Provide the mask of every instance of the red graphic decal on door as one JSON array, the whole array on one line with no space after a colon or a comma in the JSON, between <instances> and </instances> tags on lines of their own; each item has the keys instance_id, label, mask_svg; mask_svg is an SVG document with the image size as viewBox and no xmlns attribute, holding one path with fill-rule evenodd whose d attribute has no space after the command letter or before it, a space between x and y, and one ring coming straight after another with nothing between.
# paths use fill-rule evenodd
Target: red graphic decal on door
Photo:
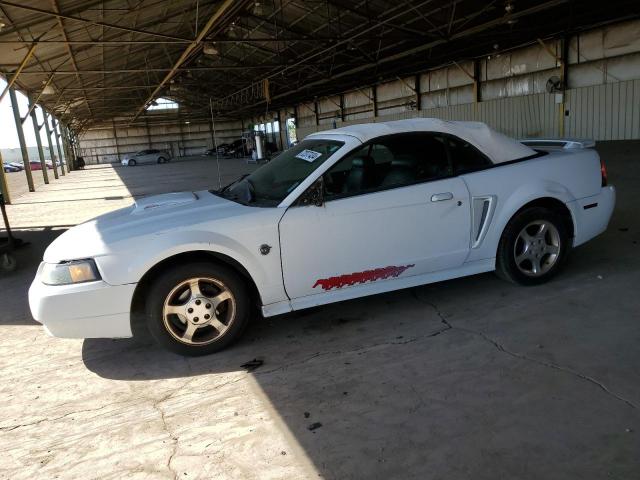
<instances>
[{"instance_id":1,"label":"red graphic decal on door","mask_svg":"<svg viewBox=\"0 0 640 480\"><path fill-rule=\"evenodd\" d=\"M312 288L320 286L325 290L329 290L333 288L341 288L345 286L351 286L359 283L363 283L393 277L397 277L409 268L414 267L414 264L404 266L392 266L337 276L324 279L318 279Z\"/></svg>"}]
</instances>

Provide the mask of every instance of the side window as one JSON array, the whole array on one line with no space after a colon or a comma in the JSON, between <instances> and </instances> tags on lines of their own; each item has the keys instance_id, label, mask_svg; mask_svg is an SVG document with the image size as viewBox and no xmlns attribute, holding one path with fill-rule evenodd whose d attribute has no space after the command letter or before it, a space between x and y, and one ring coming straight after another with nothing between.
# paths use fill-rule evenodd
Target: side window
<instances>
[{"instance_id":1,"label":"side window","mask_svg":"<svg viewBox=\"0 0 640 480\"><path fill-rule=\"evenodd\" d=\"M348 155L337 163L324 174L325 194L327 198L341 196L351 191L368 189L374 187L373 176L374 169L373 165L373 161L369 155L371 145L365 145Z\"/></svg>"},{"instance_id":2,"label":"side window","mask_svg":"<svg viewBox=\"0 0 640 480\"><path fill-rule=\"evenodd\" d=\"M410 133L390 136L360 148L337 163L325 175L325 194L327 199L343 197L404 186L450 176L452 173L443 137L437 134L423 133Z\"/></svg>"},{"instance_id":3,"label":"side window","mask_svg":"<svg viewBox=\"0 0 640 480\"><path fill-rule=\"evenodd\" d=\"M446 137L446 141L450 152L454 171L455 174L462 174L478 170L486 167L492 165L492 162L483 154L473 146L467 142L461 139L450 137Z\"/></svg>"}]
</instances>

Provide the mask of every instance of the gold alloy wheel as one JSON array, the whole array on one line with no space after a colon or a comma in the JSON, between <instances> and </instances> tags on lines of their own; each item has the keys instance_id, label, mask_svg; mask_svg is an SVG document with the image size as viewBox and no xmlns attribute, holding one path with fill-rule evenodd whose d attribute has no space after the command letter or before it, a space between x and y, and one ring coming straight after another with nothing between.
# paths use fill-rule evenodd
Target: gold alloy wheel
<instances>
[{"instance_id":1,"label":"gold alloy wheel","mask_svg":"<svg viewBox=\"0 0 640 480\"><path fill-rule=\"evenodd\" d=\"M171 290L164 302L162 315L165 328L173 338L184 344L200 346L209 344L222 337L231 326L235 319L236 313L236 301L231 291L219 280L212 278L198 277L183 281Z\"/></svg>"}]
</instances>

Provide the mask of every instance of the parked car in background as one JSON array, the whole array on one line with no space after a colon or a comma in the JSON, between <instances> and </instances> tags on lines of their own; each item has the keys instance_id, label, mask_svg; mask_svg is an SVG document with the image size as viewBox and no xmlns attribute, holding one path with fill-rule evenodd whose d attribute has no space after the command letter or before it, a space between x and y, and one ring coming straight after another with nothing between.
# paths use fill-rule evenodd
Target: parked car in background
<instances>
[{"instance_id":1,"label":"parked car in background","mask_svg":"<svg viewBox=\"0 0 640 480\"><path fill-rule=\"evenodd\" d=\"M217 147L217 153L220 155L226 155L230 145L229 143L222 143L224 144L219 144ZM207 149L204 153L204 155L208 156L212 156L216 155L216 148L211 148L213 149Z\"/></svg>"},{"instance_id":2,"label":"parked car in background","mask_svg":"<svg viewBox=\"0 0 640 480\"><path fill-rule=\"evenodd\" d=\"M130 337L143 320L157 343L179 354L200 355L220 350L240 336L257 304L265 317L336 302L495 270L504 279L522 285L536 285L549 281L559 272L571 250L605 231L615 206L615 188L608 184L605 166L589 142L547 141L550 146L513 140L478 122L458 122L435 119L413 119L345 127L313 134L252 173L219 190L173 193L138 199L134 205L107 214L67 230L48 247L29 292L31 315L57 337Z\"/></svg>"},{"instance_id":3,"label":"parked car in background","mask_svg":"<svg viewBox=\"0 0 640 480\"><path fill-rule=\"evenodd\" d=\"M3 162L3 169L5 173L16 172L23 170L22 166L19 167L11 163L5 162Z\"/></svg>"},{"instance_id":4,"label":"parked car in background","mask_svg":"<svg viewBox=\"0 0 640 480\"><path fill-rule=\"evenodd\" d=\"M277 144L274 142L265 142L264 146L265 148L265 152L266 152L268 156L270 156L274 154L279 151Z\"/></svg>"},{"instance_id":5,"label":"parked car in background","mask_svg":"<svg viewBox=\"0 0 640 480\"><path fill-rule=\"evenodd\" d=\"M29 163L32 171L41 170L42 170L42 165L40 161L32 160ZM49 161L45 161L46 168L50 170L51 169L53 168L53 164Z\"/></svg>"},{"instance_id":6,"label":"parked car in background","mask_svg":"<svg viewBox=\"0 0 640 480\"><path fill-rule=\"evenodd\" d=\"M139 164L166 163L170 161L171 157L168 152L154 149L149 149L140 151L134 154L126 154L121 161L122 166L135 166Z\"/></svg>"},{"instance_id":7,"label":"parked car in background","mask_svg":"<svg viewBox=\"0 0 640 480\"><path fill-rule=\"evenodd\" d=\"M231 143L227 149L226 154L237 157L244 156L248 156L252 153L253 148L250 142L246 138L238 139Z\"/></svg>"}]
</instances>

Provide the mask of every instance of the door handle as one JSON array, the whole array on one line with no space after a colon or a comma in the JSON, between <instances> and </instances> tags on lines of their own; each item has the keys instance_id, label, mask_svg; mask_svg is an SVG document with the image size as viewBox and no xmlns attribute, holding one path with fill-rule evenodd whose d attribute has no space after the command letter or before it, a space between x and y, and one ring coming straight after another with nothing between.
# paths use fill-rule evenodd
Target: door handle
<instances>
[{"instance_id":1,"label":"door handle","mask_svg":"<svg viewBox=\"0 0 640 480\"><path fill-rule=\"evenodd\" d=\"M450 192L444 192L446 193L441 193L435 194L431 196L431 202L436 202L449 200L453 199L453 194Z\"/></svg>"}]
</instances>

